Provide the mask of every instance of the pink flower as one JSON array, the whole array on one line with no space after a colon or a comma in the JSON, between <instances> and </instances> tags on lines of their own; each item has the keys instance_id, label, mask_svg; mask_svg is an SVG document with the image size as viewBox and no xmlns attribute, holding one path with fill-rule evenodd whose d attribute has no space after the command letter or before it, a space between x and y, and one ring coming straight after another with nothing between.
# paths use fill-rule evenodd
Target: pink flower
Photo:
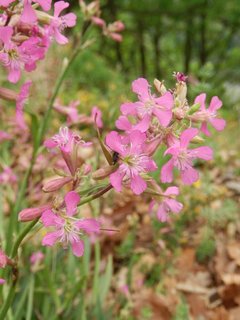
<instances>
[{"instance_id":1,"label":"pink flower","mask_svg":"<svg viewBox=\"0 0 240 320\"><path fill-rule=\"evenodd\" d=\"M206 109L205 105L206 95L207 94L203 93L196 97L194 104L199 103L200 105L200 110L197 112L193 114L191 118L196 121L200 121L202 122L201 129L200 129L205 135L210 136L210 133L207 126L208 122L218 131L222 131L225 127L226 123L224 119L221 119L217 118L217 110L221 108L222 104L222 101L216 96L214 96L211 100L210 105L208 109Z\"/></svg>"},{"instance_id":2,"label":"pink flower","mask_svg":"<svg viewBox=\"0 0 240 320\"><path fill-rule=\"evenodd\" d=\"M161 179L164 183L168 182L172 182L173 178L173 168L176 167L180 172L182 180L184 184L191 184L199 179L199 175L197 171L192 167L194 159L199 158L205 160L211 160L213 156L212 148L206 146L202 146L194 149L187 149L190 142L198 133L198 129L194 128L189 128L182 132L180 137L180 141L169 148L165 151L165 155L170 153L173 157L162 167L161 174Z\"/></svg>"},{"instance_id":3,"label":"pink flower","mask_svg":"<svg viewBox=\"0 0 240 320\"><path fill-rule=\"evenodd\" d=\"M16 0L0 0L0 6L7 8L11 3L15 1Z\"/></svg>"},{"instance_id":4,"label":"pink flower","mask_svg":"<svg viewBox=\"0 0 240 320\"><path fill-rule=\"evenodd\" d=\"M93 122L95 122L97 127L100 128L104 127L103 126L102 117L102 113L100 109L98 107L94 106L92 109L91 118L92 116Z\"/></svg>"},{"instance_id":5,"label":"pink flower","mask_svg":"<svg viewBox=\"0 0 240 320\"><path fill-rule=\"evenodd\" d=\"M184 74L185 73L179 72L174 72L174 74L173 74L177 81L180 82L186 82L188 78L189 77Z\"/></svg>"},{"instance_id":6,"label":"pink flower","mask_svg":"<svg viewBox=\"0 0 240 320\"><path fill-rule=\"evenodd\" d=\"M11 135L4 131L1 131L0 129L0 142L2 142L6 140L10 140L11 139Z\"/></svg>"},{"instance_id":7,"label":"pink flower","mask_svg":"<svg viewBox=\"0 0 240 320\"><path fill-rule=\"evenodd\" d=\"M140 78L132 82L132 91L138 95L139 101L134 103L126 103L121 106L121 111L123 115L128 115L137 116L141 119L144 119L144 125L148 124L149 128L150 121L152 116L156 116L160 123L163 127L167 127L170 122L172 118L172 110L174 102L171 92L167 92L162 96L158 98L151 94L149 88L150 86L146 79Z\"/></svg>"},{"instance_id":8,"label":"pink flower","mask_svg":"<svg viewBox=\"0 0 240 320\"><path fill-rule=\"evenodd\" d=\"M31 4L32 2L32 0L24 0L23 4L24 6L23 11L21 17L21 21L28 24L34 24L37 20L37 16L34 9L33 9ZM51 6L51 0L34 0L34 2L38 3L42 8L45 12L46 11L50 10Z\"/></svg>"},{"instance_id":9,"label":"pink flower","mask_svg":"<svg viewBox=\"0 0 240 320\"><path fill-rule=\"evenodd\" d=\"M42 223L46 227L54 227L55 230L46 234L41 243L45 246L53 246L57 242L63 243L64 248L70 244L72 248L73 254L78 257L82 256L84 252L84 243L81 239L82 232L85 232L89 234L94 233L98 233L100 229L99 223L94 219L78 219L73 217L77 211L77 206L80 201L80 197L76 192L72 191L67 193L65 197L65 202L66 208L65 212L61 212L58 214L54 213L51 209L44 212L41 218Z\"/></svg>"},{"instance_id":10,"label":"pink flower","mask_svg":"<svg viewBox=\"0 0 240 320\"><path fill-rule=\"evenodd\" d=\"M8 263L8 258L4 252L0 249L0 268L5 268Z\"/></svg>"},{"instance_id":11,"label":"pink flower","mask_svg":"<svg viewBox=\"0 0 240 320\"><path fill-rule=\"evenodd\" d=\"M77 108L79 104L79 101L75 100L77 101L72 101L68 106L64 106L57 102L54 105L55 110L56 110L62 114L67 115L67 121L68 125L75 124L79 122L79 116Z\"/></svg>"},{"instance_id":12,"label":"pink flower","mask_svg":"<svg viewBox=\"0 0 240 320\"><path fill-rule=\"evenodd\" d=\"M31 256L30 259L30 263L33 265L39 264L44 258L44 254L40 251L36 251L38 252L34 252Z\"/></svg>"},{"instance_id":13,"label":"pink flower","mask_svg":"<svg viewBox=\"0 0 240 320\"><path fill-rule=\"evenodd\" d=\"M25 130L27 129L27 126L24 119L23 111L24 105L29 95L29 90L32 83L31 81L26 81L22 86L19 94L16 100L16 123L19 127L20 129Z\"/></svg>"},{"instance_id":14,"label":"pink flower","mask_svg":"<svg viewBox=\"0 0 240 320\"><path fill-rule=\"evenodd\" d=\"M1 278L0 279L0 285L3 285L5 282L5 280Z\"/></svg>"},{"instance_id":15,"label":"pink flower","mask_svg":"<svg viewBox=\"0 0 240 320\"><path fill-rule=\"evenodd\" d=\"M92 17L91 18L92 23L102 28L104 28L106 25L105 21L102 19L98 17L94 16Z\"/></svg>"},{"instance_id":16,"label":"pink flower","mask_svg":"<svg viewBox=\"0 0 240 320\"><path fill-rule=\"evenodd\" d=\"M5 184L3 185L15 183L17 180L17 179L16 175L15 175L10 167L5 167L3 171L0 175L0 184Z\"/></svg>"},{"instance_id":17,"label":"pink flower","mask_svg":"<svg viewBox=\"0 0 240 320\"><path fill-rule=\"evenodd\" d=\"M155 199L151 202L150 207L152 210L155 206L159 207L157 209L157 217L159 221L164 222L165 222L169 220L169 213L172 212L177 214L181 211L183 207L182 203L181 203L174 199L175 196L179 194L179 190L177 187L173 186L166 189L165 193L161 191L160 187L159 186L159 190L161 194L160 199L162 200Z\"/></svg>"},{"instance_id":18,"label":"pink flower","mask_svg":"<svg viewBox=\"0 0 240 320\"><path fill-rule=\"evenodd\" d=\"M54 15L52 19L51 23L49 27L49 32L50 36L53 36L59 44L64 44L68 43L68 39L60 33L67 27L71 27L75 26L76 22L76 15L72 13L69 13L60 17L60 13L65 9L69 7L69 3L63 1L59 1L54 4Z\"/></svg>"},{"instance_id":19,"label":"pink flower","mask_svg":"<svg viewBox=\"0 0 240 320\"><path fill-rule=\"evenodd\" d=\"M130 132L128 136L123 136L119 135L116 131L111 131L106 137L106 143L112 150L118 154L118 158L119 168L115 172L110 175L110 181L113 187L119 192L121 191L123 182L130 183L131 190L136 194L140 194L147 188L147 184L143 177L149 172L153 171L157 169L155 162L145 153L146 143L145 145L146 138L145 134L138 131L134 131Z\"/></svg>"},{"instance_id":20,"label":"pink flower","mask_svg":"<svg viewBox=\"0 0 240 320\"><path fill-rule=\"evenodd\" d=\"M0 27L0 39L3 44L3 49L0 53L0 62L7 68L8 72L8 80L13 83L17 83L20 78L21 74L21 70L24 68L28 72L32 71L35 67L35 62L38 60L43 58L44 54L44 49L39 46L40 39L36 37L32 37L25 41L18 47L11 39L13 35L13 28L8 26L3 26L5 27Z\"/></svg>"}]
</instances>

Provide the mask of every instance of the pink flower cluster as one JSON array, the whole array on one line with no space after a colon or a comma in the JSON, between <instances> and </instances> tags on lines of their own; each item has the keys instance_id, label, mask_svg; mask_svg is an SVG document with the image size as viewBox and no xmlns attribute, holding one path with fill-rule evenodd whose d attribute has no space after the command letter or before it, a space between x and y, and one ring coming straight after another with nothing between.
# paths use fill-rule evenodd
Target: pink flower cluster
<instances>
[{"instance_id":1,"label":"pink flower cluster","mask_svg":"<svg viewBox=\"0 0 240 320\"><path fill-rule=\"evenodd\" d=\"M13 83L19 82L22 70L29 72L33 71L36 67L37 61L44 59L46 52L48 49L53 38L60 44L64 44L68 42L68 40L61 32L67 27L73 27L76 23L76 17L74 13L61 14L64 9L68 8L69 4L68 2L60 1L54 3L54 12L53 17L45 12L51 9L51 0L35 0L34 2L38 3L43 11L43 12L33 8L31 0L25 0L18 3L10 0L1 0L0 5L4 10L2 16L3 18L0 27L0 63L8 70L8 80Z\"/></svg>"}]
</instances>

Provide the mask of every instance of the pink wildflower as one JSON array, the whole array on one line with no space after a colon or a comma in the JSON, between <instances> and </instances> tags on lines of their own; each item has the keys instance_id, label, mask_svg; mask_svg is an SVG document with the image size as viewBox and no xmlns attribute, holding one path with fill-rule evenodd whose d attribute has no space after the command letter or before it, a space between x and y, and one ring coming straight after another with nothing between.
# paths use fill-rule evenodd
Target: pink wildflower
<instances>
[{"instance_id":1,"label":"pink wildflower","mask_svg":"<svg viewBox=\"0 0 240 320\"><path fill-rule=\"evenodd\" d=\"M11 3L15 1L16 0L0 0L0 6L5 7L3 8L7 8Z\"/></svg>"},{"instance_id":2,"label":"pink wildflower","mask_svg":"<svg viewBox=\"0 0 240 320\"><path fill-rule=\"evenodd\" d=\"M0 279L0 285L3 285L5 282L5 280L1 278Z\"/></svg>"},{"instance_id":3,"label":"pink wildflower","mask_svg":"<svg viewBox=\"0 0 240 320\"><path fill-rule=\"evenodd\" d=\"M0 249L0 268L5 268L7 266L8 262L8 258L4 252Z\"/></svg>"},{"instance_id":4,"label":"pink wildflower","mask_svg":"<svg viewBox=\"0 0 240 320\"><path fill-rule=\"evenodd\" d=\"M18 215L18 220L24 222L31 221L36 219L40 217L44 211L48 210L52 207L49 205L45 205L43 206L32 208L26 208L20 211Z\"/></svg>"},{"instance_id":5,"label":"pink wildflower","mask_svg":"<svg viewBox=\"0 0 240 320\"><path fill-rule=\"evenodd\" d=\"M69 3L63 1L59 1L54 4L54 15L51 21L51 23L49 27L49 32L50 36L53 36L59 44L64 44L68 43L68 39L63 35L60 33L67 27L71 27L75 26L76 22L76 15L72 13L69 13L65 15L59 16L61 12L65 9L69 7Z\"/></svg>"},{"instance_id":6,"label":"pink wildflower","mask_svg":"<svg viewBox=\"0 0 240 320\"><path fill-rule=\"evenodd\" d=\"M17 179L16 175L15 175L10 167L5 167L3 171L0 175L0 184L11 184L16 182L17 180Z\"/></svg>"},{"instance_id":7,"label":"pink wildflower","mask_svg":"<svg viewBox=\"0 0 240 320\"><path fill-rule=\"evenodd\" d=\"M75 100L77 101L71 101L69 105L68 106L64 106L62 105L58 102L57 101L54 105L55 110L56 110L62 114L67 115L67 121L68 125L69 125L73 124L78 123L79 117L77 108L79 104L79 101Z\"/></svg>"},{"instance_id":8,"label":"pink wildflower","mask_svg":"<svg viewBox=\"0 0 240 320\"><path fill-rule=\"evenodd\" d=\"M145 144L146 138L145 134L138 131L134 131L130 132L128 136L123 136L119 135L116 131L112 131L107 135L106 139L106 143L113 151L118 153L118 158L119 168L115 172L110 175L110 181L112 185L116 190L120 192L122 188L122 183L125 182L130 183L131 190L136 194L140 194L147 188L147 184L143 177L145 175L149 172L153 171L157 169L155 162L145 153L146 143Z\"/></svg>"},{"instance_id":9,"label":"pink wildflower","mask_svg":"<svg viewBox=\"0 0 240 320\"><path fill-rule=\"evenodd\" d=\"M4 131L1 131L0 129L0 142L2 142L6 140L10 140L11 139L11 135Z\"/></svg>"},{"instance_id":10,"label":"pink wildflower","mask_svg":"<svg viewBox=\"0 0 240 320\"><path fill-rule=\"evenodd\" d=\"M206 93L199 94L196 98L194 104L199 103L200 105L200 110L193 114L191 118L196 121L200 121L202 122L201 129L200 129L205 135L210 136L210 133L207 126L208 122L218 131L222 131L225 127L226 123L224 119L221 119L217 118L217 110L221 108L222 104L222 102L216 95L212 98L208 109L206 109L205 103L206 97Z\"/></svg>"},{"instance_id":11,"label":"pink wildflower","mask_svg":"<svg viewBox=\"0 0 240 320\"><path fill-rule=\"evenodd\" d=\"M57 241L61 243L66 247L70 244L72 248L73 254L78 257L82 256L84 252L84 243L81 239L82 232L85 232L89 234L94 233L98 233L100 229L99 223L94 219L77 219L73 217L77 211L77 206L80 201L80 197L76 192L72 191L67 193L65 197L66 212L61 212L58 214L54 213L51 209L44 212L41 218L42 222L45 227L53 227L56 229L54 231L47 233L42 242L43 246L53 246Z\"/></svg>"},{"instance_id":12,"label":"pink wildflower","mask_svg":"<svg viewBox=\"0 0 240 320\"><path fill-rule=\"evenodd\" d=\"M174 102L171 92L166 92L163 96L159 97L152 95L149 89L150 86L146 79L140 78L132 82L132 91L138 95L139 101L134 103L126 103L121 106L121 111L123 115L128 115L137 116L141 119L145 119L144 124L147 122L149 127L150 121L152 116L156 116L160 123L163 127L167 127L170 122L172 118L172 110Z\"/></svg>"},{"instance_id":13,"label":"pink wildflower","mask_svg":"<svg viewBox=\"0 0 240 320\"><path fill-rule=\"evenodd\" d=\"M181 203L174 199L175 196L179 194L179 190L177 187L173 186L168 188L167 188L165 192L161 191L160 187L159 186L159 190L162 196L160 196L160 202L158 199L154 199L151 203L150 205L150 209L152 209L156 206L158 207L157 210L157 217L161 222L165 222L169 220L169 213L172 212L176 214L180 212L181 211L183 207L182 203Z\"/></svg>"},{"instance_id":14,"label":"pink wildflower","mask_svg":"<svg viewBox=\"0 0 240 320\"><path fill-rule=\"evenodd\" d=\"M100 128L104 127L103 126L102 117L102 113L100 109L98 107L94 106L92 109L91 118L92 116L93 122L95 122L97 127Z\"/></svg>"},{"instance_id":15,"label":"pink wildflower","mask_svg":"<svg viewBox=\"0 0 240 320\"><path fill-rule=\"evenodd\" d=\"M37 20L37 16L34 9L33 9L31 4L32 2L32 0L24 0L23 5L24 6L21 17L21 21L28 24L32 24L36 22ZM51 0L34 0L34 2L38 3L42 8L45 12L46 11L50 10L51 6Z\"/></svg>"},{"instance_id":16,"label":"pink wildflower","mask_svg":"<svg viewBox=\"0 0 240 320\"><path fill-rule=\"evenodd\" d=\"M40 251L36 251L38 252L34 252L31 256L30 259L30 263L33 265L39 264L44 258L44 254Z\"/></svg>"},{"instance_id":17,"label":"pink wildflower","mask_svg":"<svg viewBox=\"0 0 240 320\"><path fill-rule=\"evenodd\" d=\"M184 74L185 73L179 72L174 72L174 74L173 74L177 81L178 82L186 82L188 78L189 77Z\"/></svg>"},{"instance_id":18,"label":"pink wildflower","mask_svg":"<svg viewBox=\"0 0 240 320\"><path fill-rule=\"evenodd\" d=\"M104 28L106 25L105 21L102 19L98 17L94 16L90 18L92 19L91 20L93 23L94 24L102 28Z\"/></svg>"},{"instance_id":19,"label":"pink wildflower","mask_svg":"<svg viewBox=\"0 0 240 320\"><path fill-rule=\"evenodd\" d=\"M198 129L194 128L189 128L182 132L180 138L180 142L173 145L165 151L165 155L170 153L173 157L162 167L161 174L161 179L164 183L168 182L172 182L173 178L173 168L176 167L180 171L182 180L184 184L191 184L199 179L199 175L196 169L192 167L194 159L199 158L205 160L211 160L213 156L212 148L206 146L202 146L194 149L187 149L190 142L198 133Z\"/></svg>"},{"instance_id":20,"label":"pink wildflower","mask_svg":"<svg viewBox=\"0 0 240 320\"><path fill-rule=\"evenodd\" d=\"M16 100L16 123L19 127L20 129L24 130L28 129L27 128L24 118L23 111L24 105L29 95L29 90L32 83L31 81L26 81L22 86L19 94Z\"/></svg>"}]
</instances>

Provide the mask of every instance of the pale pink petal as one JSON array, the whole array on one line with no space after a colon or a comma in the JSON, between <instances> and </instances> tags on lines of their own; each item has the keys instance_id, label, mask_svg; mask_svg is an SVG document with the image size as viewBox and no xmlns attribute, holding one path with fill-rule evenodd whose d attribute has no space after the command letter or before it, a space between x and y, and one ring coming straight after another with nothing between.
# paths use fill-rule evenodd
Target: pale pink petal
<instances>
[{"instance_id":1,"label":"pale pink petal","mask_svg":"<svg viewBox=\"0 0 240 320\"><path fill-rule=\"evenodd\" d=\"M199 179L199 174L197 170L189 166L188 168L183 171L181 171L181 177L184 184L189 185L190 185L195 182Z\"/></svg>"},{"instance_id":2,"label":"pale pink petal","mask_svg":"<svg viewBox=\"0 0 240 320\"><path fill-rule=\"evenodd\" d=\"M132 126L130 122L126 116L121 116L117 119L119 120L116 120L115 124L116 126L119 130L123 130L127 131L131 130Z\"/></svg>"},{"instance_id":3,"label":"pale pink petal","mask_svg":"<svg viewBox=\"0 0 240 320\"><path fill-rule=\"evenodd\" d=\"M200 103L198 104L200 104L200 108L201 110L205 110L205 105L206 95L207 94L203 93L199 95L195 98L194 104Z\"/></svg>"},{"instance_id":4,"label":"pale pink petal","mask_svg":"<svg viewBox=\"0 0 240 320\"><path fill-rule=\"evenodd\" d=\"M215 118L211 118L210 120L209 118L209 121L212 125L217 131L221 131L225 128L226 122L224 119Z\"/></svg>"},{"instance_id":5,"label":"pale pink petal","mask_svg":"<svg viewBox=\"0 0 240 320\"><path fill-rule=\"evenodd\" d=\"M160 204L158 208L157 215L158 220L162 222L164 222L168 221L168 216L165 208L163 204Z\"/></svg>"},{"instance_id":6,"label":"pale pink petal","mask_svg":"<svg viewBox=\"0 0 240 320\"><path fill-rule=\"evenodd\" d=\"M213 156L213 151L210 147L206 146L202 146L191 150L192 154L196 157L204 160L212 160Z\"/></svg>"},{"instance_id":7,"label":"pale pink petal","mask_svg":"<svg viewBox=\"0 0 240 320\"><path fill-rule=\"evenodd\" d=\"M173 173L174 163L173 159L171 159L164 165L163 166L161 170L161 181L164 183L168 183L172 182L173 178Z\"/></svg>"},{"instance_id":8,"label":"pale pink petal","mask_svg":"<svg viewBox=\"0 0 240 320\"><path fill-rule=\"evenodd\" d=\"M45 140L44 145L46 148L50 149L55 148L58 144L58 143L54 141L54 140L50 138L50 139Z\"/></svg>"},{"instance_id":9,"label":"pale pink petal","mask_svg":"<svg viewBox=\"0 0 240 320\"><path fill-rule=\"evenodd\" d=\"M220 109L222 105L222 101L216 96L212 97L209 108L207 109L211 112L213 112L219 109L219 107Z\"/></svg>"},{"instance_id":10,"label":"pale pink petal","mask_svg":"<svg viewBox=\"0 0 240 320\"><path fill-rule=\"evenodd\" d=\"M20 65L18 66L14 66L17 68L11 69L13 68L9 68L8 80L12 83L17 83L19 81L21 74Z\"/></svg>"},{"instance_id":11,"label":"pale pink petal","mask_svg":"<svg viewBox=\"0 0 240 320\"><path fill-rule=\"evenodd\" d=\"M136 175L131 178L131 188L134 194L138 195L142 193L147 188L147 184L145 180L138 175Z\"/></svg>"},{"instance_id":12,"label":"pale pink petal","mask_svg":"<svg viewBox=\"0 0 240 320\"><path fill-rule=\"evenodd\" d=\"M146 132L148 130L150 123L151 118L150 117L149 115L145 115L143 119L135 125L133 126L134 128L134 130L139 130L141 132Z\"/></svg>"},{"instance_id":13,"label":"pale pink petal","mask_svg":"<svg viewBox=\"0 0 240 320\"><path fill-rule=\"evenodd\" d=\"M86 232L90 234L91 233L98 233L100 230L100 223L95 219L83 219L76 222L75 225L78 229L82 229Z\"/></svg>"},{"instance_id":14,"label":"pale pink petal","mask_svg":"<svg viewBox=\"0 0 240 320\"><path fill-rule=\"evenodd\" d=\"M121 154L122 154L124 150L123 149L121 138L117 132L115 131L111 131L106 137L106 143L108 147L117 152Z\"/></svg>"},{"instance_id":15,"label":"pale pink petal","mask_svg":"<svg viewBox=\"0 0 240 320\"><path fill-rule=\"evenodd\" d=\"M149 88L150 86L147 80L143 78L138 78L132 82L132 91L138 95L140 99L144 101L149 99L150 97L149 92Z\"/></svg>"},{"instance_id":16,"label":"pale pink petal","mask_svg":"<svg viewBox=\"0 0 240 320\"><path fill-rule=\"evenodd\" d=\"M122 173L118 170L116 171L110 175L110 180L111 184L114 188L116 190L119 192L122 190L122 180L124 176L124 174Z\"/></svg>"},{"instance_id":17,"label":"pale pink petal","mask_svg":"<svg viewBox=\"0 0 240 320\"><path fill-rule=\"evenodd\" d=\"M198 133L198 129L194 128L189 128L185 130L184 130L181 135L180 138L180 146L185 148L186 147L187 147L190 142Z\"/></svg>"},{"instance_id":18,"label":"pale pink petal","mask_svg":"<svg viewBox=\"0 0 240 320\"><path fill-rule=\"evenodd\" d=\"M174 199L166 199L165 202L168 206L170 208L171 212L175 213L179 213L182 209L183 207L182 203L181 203Z\"/></svg>"},{"instance_id":19,"label":"pale pink petal","mask_svg":"<svg viewBox=\"0 0 240 320\"><path fill-rule=\"evenodd\" d=\"M64 20L64 21L68 27L74 27L76 24L76 15L73 13L69 13L63 16Z\"/></svg>"},{"instance_id":20,"label":"pale pink petal","mask_svg":"<svg viewBox=\"0 0 240 320\"><path fill-rule=\"evenodd\" d=\"M71 243L73 254L77 257L81 257L83 255L84 251L84 243L83 241L79 239L79 241L74 241Z\"/></svg>"},{"instance_id":21,"label":"pale pink petal","mask_svg":"<svg viewBox=\"0 0 240 320\"><path fill-rule=\"evenodd\" d=\"M0 285L3 285L5 282L5 280L1 278L0 279Z\"/></svg>"},{"instance_id":22,"label":"pale pink petal","mask_svg":"<svg viewBox=\"0 0 240 320\"><path fill-rule=\"evenodd\" d=\"M61 238L63 232L60 230L56 231L54 231L46 234L42 240L42 245L45 246L53 246L58 240L59 239Z\"/></svg>"},{"instance_id":23,"label":"pale pink petal","mask_svg":"<svg viewBox=\"0 0 240 320\"><path fill-rule=\"evenodd\" d=\"M153 110L153 112L158 119L160 123L163 127L167 127L169 124L172 118L172 112L171 110L167 110L159 109L155 107Z\"/></svg>"},{"instance_id":24,"label":"pale pink petal","mask_svg":"<svg viewBox=\"0 0 240 320\"><path fill-rule=\"evenodd\" d=\"M54 226L60 226L64 225L64 220L58 216L51 210L50 209L45 211L44 211L41 217L41 220L43 224L45 227Z\"/></svg>"},{"instance_id":25,"label":"pale pink petal","mask_svg":"<svg viewBox=\"0 0 240 320\"><path fill-rule=\"evenodd\" d=\"M55 38L58 44L59 44L63 45L68 43L68 38L61 34L59 30L57 29L55 29L54 32Z\"/></svg>"},{"instance_id":26,"label":"pale pink petal","mask_svg":"<svg viewBox=\"0 0 240 320\"><path fill-rule=\"evenodd\" d=\"M208 131L208 127L207 122L203 122L200 129L206 136L210 136L211 134L209 130Z\"/></svg>"},{"instance_id":27,"label":"pale pink petal","mask_svg":"<svg viewBox=\"0 0 240 320\"><path fill-rule=\"evenodd\" d=\"M178 195L179 193L179 188L175 186L171 186L173 187L168 187L164 193L164 195Z\"/></svg>"},{"instance_id":28,"label":"pale pink petal","mask_svg":"<svg viewBox=\"0 0 240 320\"><path fill-rule=\"evenodd\" d=\"M25 1L24 2L24 7L21 17L21 21L28 24L32 24L36 22L37 21L37 17L35 12L31 5L28 1L29 0Z\"/></svg>"},{"instance_id":29,"label":"pale pink petal","mask_svg":"<svg viewBox=\"0 0 240 320\"><path fill-rule=\"evenodd\" d=\"M54 16L57 17L59 16L62 11L68 7L69 7L69 3L63 1L59 1L55 3L54 6Z\"/></svg>"},{"instance_id":30,"label":"pale pink petal","mask_svg":"<svg viewBox=\"0 0 240 320\"><path fill-rule=\"evenodd\" d=\"M79 194L74 191L69 191L64 198L66 206L66 210L68 215L71 216L75 214L77 209L77 205L78 205L80 201L80 197Z\"/></svg>"},{"instance_id":31,"label":"pale pink petal","mask_svg":"<svg viewBox=\"0 0 240 320\"><path fill-rule=\"evenodd\" d=\"M131 150L135 150L135 147L137 147L137 148L145 142L146 138L146 134L137 130L136 130L129 132L129 137L130 143L132 147Z\"/></svg>"},{"instance_id":32,"label":"pale pink petal","mask_svg":"<svg viewBox=\"0 0 240 320\"><path fill-rule=\"evenodd\" d=\"M173 108L174 102L172 94L170 92L166 92L164 95L158 98L155 98L154 100L157 104L165 109L170 110Z\"/></svg>"},{"instance_id":33,"label":"pale pink petal","mask_svg":"<svg viewBox=\"0 0 240 320\"><path fill-rule=\"evenodd\" d=\"M49 11L51 7L51 2L53 1L49 0L35 0L35 2L39 3L43 10L45 11Z\"/></svg>"},{"instance_id":34,"label":"pale pink petal","mask_svg":"<svg viewBox=\"0 0 240 320\"><path fill-rule=\"evenodd\" d=\"M9 26L4 26L6 27L0 27L0 41L1 39L4 44L5 44L9 43L13 34L13 28Z\"/></svg>"},{"instance_id":35,"label":"pale pink petal","mask_svg":"<svg viewBox=\"0 0 240 320\"><path fill-rule=\"evenodd\" d=\"M120 108L121 111L123 115L135 115L137 114L136 109L137 105L134 103L129 102L122 104Z\"/></svg>"}]
</instances>

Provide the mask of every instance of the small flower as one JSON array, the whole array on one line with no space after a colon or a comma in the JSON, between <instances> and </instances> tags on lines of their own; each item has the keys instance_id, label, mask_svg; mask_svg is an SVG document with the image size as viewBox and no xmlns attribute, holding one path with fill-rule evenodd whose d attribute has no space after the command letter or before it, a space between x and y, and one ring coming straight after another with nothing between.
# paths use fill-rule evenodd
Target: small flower
<instances>
[{"instance_id":1,"label":"small flower","mask_svg":"<svg viewBox=\"0 0 240 320\"><path fill-rule=\"evenodd\" d=\"M16 100L16 123L19 127L20 129L25 130L27 129L27 126L24 119L23 111L24 105L26 102L28 98L29 94L29 90L32 83L31 81L26 81L22 86L19 94Z\"/></svg>"},{"instance_id":2,"label":"small flower","mask_svg":"<svg viewBox=\"0 0 240 320\"><path fill-rule=\"evenodd\" d=\"M179 190L177 187L173 186L168 188L167 188L165 192L162 192L160 187L158 187L160 195L161 196L157 197L151 202L150 207L151 210L155 207L157 206L157 217L159 221L164 222L165 222L169 220L169 213L172 213L171 212L176 214L180 212L181 211L183 207L182 203L178 202L175 198L175 196L179 194Z\"/></svg>"},{"instance_id":3,"label":"small flower","mask_svg":"<svg viewBox=\"0 0 240 320\"><path fill-rule=\"evenodd\" d=\"M17 176L15 175L10 167L5 167L3 171L2 173L1 171L0 178L0 184L5 184L3 185L11 184L15 183L17 180Z\"/></svg>"},{"instance_id":4,"label":"small flower","mask_svg":"<svg viewBox=\"0 0 240 320\"><path fill-rule=\"evenodd\" d=\"M150 86L146 79L140 78L132 82L132 91L138 95L139 101L132 103L126 103L121 106L121 110L122 114L126 116L126 115L137 116L141 119L144 119L144 126L147 122L147 126L149 127L152 116L155 116L163 127L167 127L172 119L172 110L174 102L171 92L167 92L160 97L156 97L152 95L149 89Z\"/></svg>"},{"instance_id":5,"label":"small flower","mask_svg":"<svg viewBox=\"0 0 240 320\"><path fill-rule=\"evenodd\" d=\"M63 1L59 1L54 4L54 15L51 21L49 28L49 32L50 36L53 36L59 44L64 44L68 43L68 39L63 35L60 33L67 27L71 27L75 26L76 22L76 15L72 13L64 14L66 15L59 16L61 12L65 9L69 7L69 3Z\"/></svg>"},{"instance_id":6,"label":"small flower","mask_svg":"<svg viewBox=\"0 0 240 320\"><path fill-rule=\"evenodd\" d=\"M77 108L79 104L79 101L71 101L69 105L68 106L64 106L57 102L54 105L54 109L61 113L62 114L67 115L67 124L69 125L73 124L77 124L79 121L79 116Z\"/></svg>"},{"instance_id":7,"label":"small flower","mask_svg":"<svg viewBox=\"0 0 240 320\"><path fill-rule=\"evenodd\" d=\"M224 119L217 118L217 110L221 108L222 104L222 102L216 95L212 98L208 109L207 110L205 104L206 96L206 95L207 94L203 93L196 97L196 98L194 102L195 104L199 103L200 105L200 110L193 114L191 117L192 120L202 122L201 128L200 129L205 135L210 136L210 133L207 126L208 122L218 131L222 131L225 127L226 123Z\"/></svg>"},{"instance_id":8,"label":"small flower","mask_svg":"<svg viewBox=\"0 0 240 320\"><path fill-rule=\"evenodd\" d=\"M173 178L173 168L176 167L180 172L182 180L184 184L191 184L199 179L199 175L197 171L193 167L193 159L199 158L205 160L211 160L213 156L212 148L206 146L202 146L194 149L187 149L190 142L198 133L198 129L194 128L189 128L182 132L179 142L173 145L165 151L165 155L170 153L173 157L162 167L161 174L161 178L162 182L166 183L168 182L172 182Z\"/></svg>"},{"instance_id":9,"label":"small flower","mask_svg":"<svg viewBox=\"0 0 240 320\"><path fill-rule=\"evenodd\" d=\"M44 258L44 254L40 251L36 251L38 252L34 252L31 256L30 259L30 263L33 265L39 264Z\"/></svg>"},{"instance_id":10,"label":"small flower","mask_svg":"<svg viewBox=\"0 0 240 320\"><path fill-rule=\"evenodd\" d=\"M48 210L44 212L41 218L42 223L46 227L53 227L55 230L46 234L41 243L45 246L53 246L56 242L60 242L64 247L71 245L72 249L74 255L78 257L82 256L84 252L84 243L81 237L84 231L89 234L94 233L98 233L100 229L99 223L94 219L78 219L73 217L77 211L77 206L80 201L80 196L76 192L72 191L66 194L65 199L66 210L58 213L53 212L52 210Z\"/></svg>"},{"instance_id":11,"label":"small flower","mask_svg":"<svg viewBox=\"0 0 240 320\"><path fill-rule=\"evenodd\" d=\"M5 140L10 140L11 139L11 135L4 131L0 130L0 142L7 141Z\"/></svg>"},{"instance_id":12,"label":"small flower","mask_svg":"<svg viewBox=\"0 0 240 320\"><path fill-rule=\"evenodd\" d=\"M107 135L106 139L106 143L113 151L118 153L118 160L119 166L117 170L110 175L110 181L113 187L119 192L121 191L123 182L130 183L131 188L134 193L139 195L147 188L147 184L143 177L145 175L149 172L154 171L158 168L155 163L145 152L146 144L145 145L146 138L145 134L138 131L134 131L130 132L128 136L123 136L119 135L116 131L112 131Z\"/></svg>"},{"instance_id":13,"label":"small flower","mask_svg":"<svg viewBox=\"0 0 240 320\"><path fill-rule=\"evenodd\" d=\"M184 74L185 73L179 72L174 72L173 75L177 81L178 82L186 82L188 78L189 77Z\"/></svg>"}]
</instances>

